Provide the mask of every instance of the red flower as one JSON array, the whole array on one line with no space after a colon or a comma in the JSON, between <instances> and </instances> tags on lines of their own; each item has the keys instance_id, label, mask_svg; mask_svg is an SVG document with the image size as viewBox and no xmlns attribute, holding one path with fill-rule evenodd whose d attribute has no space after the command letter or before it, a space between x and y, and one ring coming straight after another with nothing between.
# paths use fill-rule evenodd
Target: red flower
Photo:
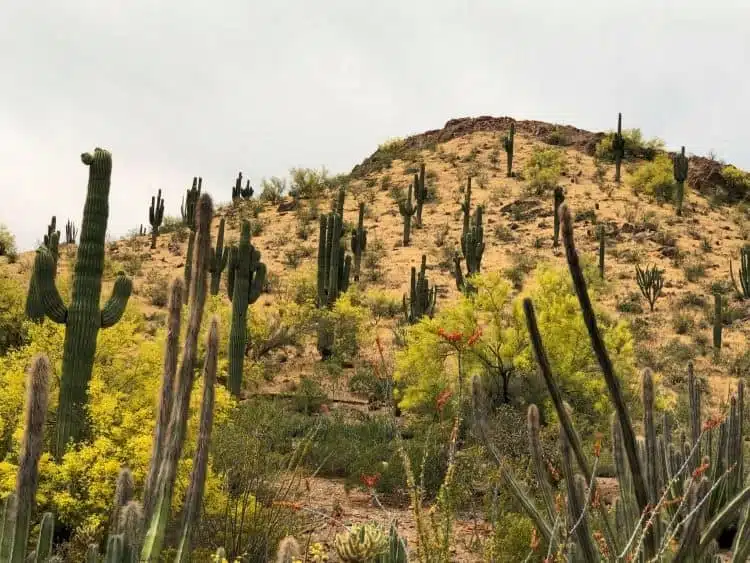
<instances>
[{"instance_id":1,"label":"red flower","mask_svg":"<svg viewBox=\"0 0 750 563\"><path fill-rule=\"evenodd\" d=\"M693 473L693 479L697 479L699 477L708 469L709 465L709 463L704 463L697 467Z\"/></svg>"},{"instance_id":2,"label":"red flower","mask_svg":"<svg viewBox=\"0 0 750 563\"><path fill-rule=\"evenodd\" d=\"M702 430L704 431L710 430L721 424L722 420L720 416L716 416L712 418L710 418L704 422Z\"/></svg>"},{"instance_id":3,"label":"red flower","mask_svg":"<svg viewBox=\"0 0 750 563\"><path fill-rule=\"evenodd\" d=\"M472 346L478 341L482 334L482 331L480 327L478 327L468 340L467 343L468 346Z\"/></svg>"},{"instance_id":4,"label":"red flower","mask_svg":"<svg viewBox=\"0 0 750 563\"><path fill-rule=\"evenodd\" d=\"M436 407L438 411L442 414L442 412L449 399L450 399L453 393L448 387L438 394L436 401Z\"/></svg>"},{"instance_id":5,"label":"red flower","mask_svg":"<svg viewBox=\"0 0 750 563\"><path fill-rule=\"evenodd\" d=\"M362 474L360 478L361 482L368 488L370 489L374 488L379 481L381 476L380 472L373 475L366 475Z\"/></svg>"}]
</instances>

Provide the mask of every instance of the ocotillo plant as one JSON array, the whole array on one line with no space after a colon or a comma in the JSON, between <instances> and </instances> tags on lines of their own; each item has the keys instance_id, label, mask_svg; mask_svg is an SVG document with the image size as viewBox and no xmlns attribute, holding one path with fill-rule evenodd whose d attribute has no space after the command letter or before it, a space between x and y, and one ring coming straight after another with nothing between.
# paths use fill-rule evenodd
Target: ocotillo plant
<instances>
[{"instance_id":1,"label":"ocotillo plant","mask_svg":"<svg viewBox=\"0 0 750 563\"><path fill-rule=\"evenodd\" d=\"M185 302L188 302L191 285L192 268L193 260L192 260L194 248L196 232L196 223L195 219L196 207L201 194L202 186L202 178L194 176L191 188L187 190L186 195L181 206L181 212L183 223L189 228L190 232L189 236L184 270L185 292Z\"/></svg>"},{"instance_id":2,"label":"ocotillo plant","mask_svg":"<svg viewBox=\"0 0 750 563\"><path fill-rule=\"evenodd\" d=\"M228 388L234 396L239 397L241 390L244 361L248 337L247 332L247 312L248 306L256 301L260 295L266 277L266 266L260 260L261 256L259 251L250 243L250 225L249 221L243 221L241 228L239 247L231 247L230 252L227 279L227 286L228 294L232 303L232 316L229 340L229 363Z\"/></svg>"},{"instance_id":3,"label":"ocotillo plant","mask_svg":"<svg viewBox=\"0 0 750 563\"><path fill-rule=\"evenodd\" d=\"M636 264L636 280L640 290L649 303L650 311L653 311L656 301L660 297L664 282L663 275L663 271L659 269L654 265L643 270Z\"/></svg>"},{"instance_id":4,"label":"ocotillo plant","mask_svg":"<svg viewBox=\"0 0 750 563\"><path fill-rule=\"evenodd\" d=\"M366 249L367 239L367 231L364 227L365 204L361 201L359 208L358 222L356 230L352 232L351 245L352 252L354 256L354 281L359 281L362 255Z\"/></svg>"},{"instance_id":5,"label":"ocotillo plant","mask_svg":"<svg viewBox=\"0 0 750 563\"><path fill-rule=\"evenodd\" d=\"M151 227L151 249L156 249L156 242L160 227L162 223L164 215L164 201L161 196L161 189L159 189L156 197L152 196L149 211L149 220Z\"/></svg>"},{"instance_id":6,"label":"ocotillo plant","mask_svg":"<svg viewBox=\"0 0 750 563\"><path fill-rule=\"evenodd\" d=\"M230 249L224 246L225 219L223 217L220 221L216 244L216 247L211 249L209 260L209 271L211 275L210 290L210 295L217 295L219 291L221 276L227 264Z\"/></svg>"},{"instance_id":7,"label":"ocotillo plant","mask_svg":"<svg viewBox=\"0 0 750 563\"><path fill-rule=\"evenodd\" d=\"M399 211L403 219L403 245L408 246L409 244L411 228L411 220L417 209L412 202L412 194L413 186L410 184L407 194L407 198L399 202Z\"/></svg>"},{"instance_id":8,"label":"ocotillo plant","mask_svg":"<svg viewBox=\"0 0 750 563\"><path fill-rule=\"evenodd\" d=\"M2 559L11 563L23 563L26 559L26 550L38 483L38 464L42 453L44 428L49 396L50 363L45 356L37 356L34 360L27 378L23 436L21 441L14 499L14 505L6 514L6 520L3 526L3 534L9 533L11 541L10 559ZM40 542L45 533L43 528ZM51 536L46 541L51 540Z\"/></svg>"},{"instance_id":9,"label":"ocotillo plant","mask_svg":"<svg viewBox=\"0 0 750 563\"><path fill-rule=\"evenodd\" d=\"M553 223L553 246L556 247L559 245L559 232L560 224L559 209L565 199L565 194L563 188L557 185L554 190L554 201L553 212L554 216Z\"/></svg>"},{"instance_id":10,"label":"ocotillo plant","mask_svg":"<svg viewBox=\"0 0 750 563\"><path fill-rule=\"evenodd\" d=\"M722 343L723 314L722 309L722 295L717 292L714 295L714 309L713 332L713 344L715 355L719 355Z\"/></svg>"},{"instance_id":11,"label":"ocotillo plant","mask_svg":"<svg viewBox=\"0 0 750 563\"><path fill-rule=\"evenodd\" d=\"M685 155L685 147L682 145L681 152L675 155L673 162L673 173L676 184L675 196L676 212L678 216L682 216L682 211L684 195L685 181L687 180L688 172L688 159Z\"/></svg>"},{"instance_id":12,"label":"ocotillo plant","mask_svg":"<svg viewBox=\"0 0 750 563\"><path fill-rule=\"evenodd\" d=\"M331 309L340 295L348 289L351 266L351 256L346 255L344 247L341 243L342 219L338 213L333 212L327 215L321 215L320 220L319 238L317 262L317 307L321 309ZM317 348L324 360L332 355L334 338L333 329L327 318L323 317L319 320Z\"/></svg>"},{"instance_id":13,"label":"ocotillo plant","mask_svg":"<svg viewBox=\"0 0 750 563\"><path fill-rule=\"evenodd\" d=\"M66 223L65 233L66 231L66 244L75 244L78 232L74 222L68 220Z\"/></svg>"},{"instance_id":14,"label":"ocotillo plant","mask_svg":"<svg viewBox=\"0 0 750 563\"><path fill-rule=\"evenodd\" d=\"M204 311L204 306L208 287L207 280L207 263L211 243L210 228L213 212L212 200L208 194L202 194L198 202L196 213L196 249L194 259L194 275L191 281L193 285L190 292L188 324L182 356L175 383L174 396L157 482L152 493L153 499L153 511L147 521L147 531L140 560L153 562L158 560L162 548L169 519L178 463L180 459L187 425L197 351L197 342ZM206 361L217 353L208 351Z\"/></svg>"},{"instance_id":15,"label":"ocotillo plant","mask_svg":"<svg viewBox=\"0 0 750 563\"><path fill-rule=\"evenodd\" d=\"M606 233L604 226L600 226L598 234L599 234L599 270L600 278L604 280L605 260L605 255Z\"/></svg>"},{"instance_id":16,"label":"ocotillo plant","mask_svg":"<svg viewBox=\"0 0 750 563\"><path fill-rule=\"evenodd\" d=\"M469 228L462 238L461 245L463 256L466 262L467 271L466 278L480 272L482 259L485 246L483 238L483 231L482 218L483 206L478 206L475 212L473 220ZM457 287L460 291L474 291L470 281L464 277L461 267L461 259L457 253L454 259L454 274L456 279Z\"/></svg>"},{"instance_id":17,"label":"ocotillo plant","mask_svg":"<svg viewBox=\"0 0 750 563\"><path fill-rule=\"evenodd\" d=\"M750 245L745 245L740 252L740 264L738 272L738 277L740 282L739 287L734 275L731 258L730 259L730 275L735 290L742 300L750 298Z\"/></svg>"},{"instance_id":18,"label":"ocotillo plant","mask_svg":"<svg viewBox=\"0 0 750 563\"><path fill-rule=\"evenodd\" d=\"M612 139L612 150L615 160L615 182L620 184L621 178L621 166L624 156L625 142L622 133L622 114L618 112L618 119L617 130Z\"/></svg>"},{"instance_id":19,"label":"ocotillo plant","mask_svg":"<svg viewBox=\"0 0 750 563\"><path fill-rule=\"evenodd\" d=\"M512 168L514 149L515 123L511 123L509 132L506 136L503 141L503 145L507 156L507 171L506 173L507 177L512 177Z\"/></svg>"},{"instance_id":20,"label":"ocotillo plant","mask_svg":"<svg viewBox=\"0 0 750 563\"><path fill-rule=\"evenodd\" d=\"M415 185L414 193L416 204L415 228L422 228L422 216L423 206L427 198L427 190L425 184L425 165L423 162L420 166L419 174L414 174L414 187Z\"/></svg>"},{"instance_id":21,"label":"ocotillo plant","mask_svg":"<svg viewBox=\"0 0 750 563\"><path fill-rule=\"evenodd\" d=\"M436 287L429 287L429 281L426 275L426 255L422 255L420 270L418 274L415 267L411 267L410 293L408 298L404 294L403 301L403 308L406 319L408 323L413 324L419 321L419 319L426 315L431 318L433 317L437 294Z\"/></svg>"},{"instance_id":22,"label":"ocotillo plant","mask_svg":"<svg viewBox=\"0 0 750 563\"><path fill-rule=\"evenodd\" d=\"M242 172L239 172L235 184L232 188L232 201L235 202L241 200L249 200L252 196L254 192L253 188L250 185L250 180L248 179L244 188L242 186L243 175Z\"/></svg>"},{"instance_id":23,"label":"ocotillo plant","mask_svg":"<svg viewBox=\"0 0 750 563\"><path fill-rule=\"evenodd\" d=\"M501 477L532 521L547 546L546 552L567 561L613 561L634 560L661 561L675 544L670 561L712 562L717 538L737 523L732 554L734 562L746 561L750 550L750 512L743 509L750 498L750 487L745 487L743 455L744 385L740 382L736 396L731 398L729 414L723 422L713 419L702 425L700 415L700 396L691 365L688 369L688 396L690 403L690 441L682 437L677 445L673 444L669 419L665 416L660 437L656 432L653 379L648 369L643 373L644 438L636 438L620 385L599 330L573 240L572 217L564 206L562 226L568 264L585 323L615 411L613 423L613 453L620 494L611 513L601 502L594 502L599 454L597 445L592 466L584 451L552 372L542 341L531 300L523 300L532 349L560 422L562 465L568 493L567 503L555 502L549 485L547 469L542 462L539 438L539 415L536 406L529 407L529 432L530 452L545 509L541 512L501 462ZM477 408L477 425L491 452L502 462L502 458L487 437L483 413ZM711 435L719 425L717 447L712 447ZM567 504L567 513L557 509ZM574 462L581 474L575 475ZM480 407L484 401L474 400ZM590 517L595 510L597 519Z\"/></svg>"},{"instance_id":24,"label":"ocotillo plant","mask_svg":"<svg viewBox=\"0 0 750 563\"><path fill-rule=\"evenodd\" d=\"M46 314L52 321L66 325L56 429L55 453L59 458L63 455L70 440L77 441L83 436L85 427L85 411L88 400L88 386L92 372L98 330L115 325L123 314L132 289L132 283L122 272L117 276L112 295L103 308L99 308L104 264L104 242L109 209L108 202L112 164L111 153L98 147L93 153L84 153L81 158L89 168L88 188L81 229L81 238L74 267L72 301L69 307L65 306L55 285L53 256L44 246L37 251L34 267L34 276Z\"/></svg>"},{"instance_id":25,"label":"ocotillo plant","mask_svg":"<svg viewBox=\"0 0 750 563\"><path fill-rule=\"evenodd\" d=\"M29 286L26 300L25 309L26 316L34 322L41 323L44 319L45 315L45 311L38 291L36 277L32 275L29 282ZM56 272L59 255L59 239L60 233L56 229L56 218L54 215L43 239L43 246L47 248L53 260L53 265L52 276L56 278Z\"/></svg>"}]
</instances>

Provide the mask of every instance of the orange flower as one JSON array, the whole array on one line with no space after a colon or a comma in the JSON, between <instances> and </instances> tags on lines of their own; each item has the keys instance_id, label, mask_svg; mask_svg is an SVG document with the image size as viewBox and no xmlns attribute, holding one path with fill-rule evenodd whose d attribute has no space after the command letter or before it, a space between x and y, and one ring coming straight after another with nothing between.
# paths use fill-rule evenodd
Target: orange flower
<instances>
[{"instance_id":1,"label":"orange flower","mask_svg":"<svg viewBox=\"0 0 750 563\"><path fill-rule=\"evenodd\" d=\"M463 338L462 333L457 331L451 332L450 333L446 331L442 327L437 329L438 335L445 339L446 341L454 343L460 342Z\"/></svg>"},{"instance_id":2,"label":"orange flower","mask_svg":"<svg viewBox=\"0 0 750 563\"><path fill-rule=\"evenodd\" d=\"M449 388L446 388L437 396L436 401L436 407L438 411L442 414L442 412L449 399L450 399L453 393Z\"/></svg>"},{"instance_id":3,"label":"orange flower","mask_svg":"<svg viewBox=\"0 0 750 563\"><path fill-rule=\"evenodd\" d=\"M467 343L468 346L472 346L478 341L482 334L482 331L480 327L478 327L468 340Z\"/></svg>"},{"instance_id":4,"label":"orange flower","mask_svg":"<svg viewBox=\"0 0 750 563\"><path fill-rule=\"evenodd\" d=\"M609 550L605 539L601 531L596 530L593 534L593 536L596 542L598 547L601 554L605 559L609 559Z\"/></svg>"},{"instance_id":5,"label":"orange flower","mask_svg":"<svg viewBox=\"0 0 750 563\"><path fill-rule=\"evenodd\" d=\"M703 427L703 431L711 430L712 429L721 424L722 420L720 416L716 416L712 418L710 418L704 422Z\"/></svg>"},{"instance_id":6,"label":"orange flower","mask_svg":"<svg viewBox=\"0 0 750 563\"><path fill-rule=\"evenodd\" d=\"M538 529L534 528L532 530L532 534L530 543L530 547L532 551L536 551L540 543L540 540L538 536L537 530Z\"/></svg>"},{"instance_id":7,"label":"orange flower","mask_svg":"<svg viewBox=\"0 0 750 563\"><path fill-rule=\"evenodd\" d=\"M372 489L376 486L380 479L381 476L380 472L372 475L368 475L362 474L360 478L361 481L367 488Z\"/></svg>"},{"instance_id":8,"label":"orange flower","mask_svg":"<svg viewBox=\"0 0 750 563\"><path fill-rule=\"evenodd\" d=\"M602 434L598 432L597 431L596 438L594 445L594 453L595 457L599 458L600 457L601 447Z\"/></svg>"},{"instance_id":9,"label":"orange flower","mask_svg":"<svg viewBox=\"0 0 750 563\"><path fill-rule=\"evenodd\" d=\"M709 463L703 463L693 471L693 479L697 479L699 477L708 469L709 465Z\"/></svg>"}]
</instances>

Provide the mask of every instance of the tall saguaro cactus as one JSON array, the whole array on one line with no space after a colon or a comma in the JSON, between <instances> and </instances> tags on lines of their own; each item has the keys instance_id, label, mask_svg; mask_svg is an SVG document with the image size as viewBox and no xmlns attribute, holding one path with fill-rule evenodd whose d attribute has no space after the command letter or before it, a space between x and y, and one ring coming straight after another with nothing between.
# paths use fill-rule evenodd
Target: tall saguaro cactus
<instances>
[{"instance_id":1,"label":"tall saguaro cactus","mask_svg":"<svg viewBox=\"0 0 750 563\"><path fill-rule=\"evenodd\" d=\"M151 249L156 249L156 241L164 215L164 201L161 196L161 189L159 189L156 197L152 196L149 211L149 221L152 229L151 236Z\"/></svg>"},{"instance_id":2,"label":"tall saguaro cactus","mask_svg":"<svg viewBox=\"0 0 750 563\"><path fill-rule=\"evenodd\" d=\"M183 223L190 229L184 272L185 290L185 303L189 298L189 292L191 287L192 267L193 260L192 259L194 248L196 233L196 224L195 219L196 207L201 194L202 186L202 178L194 176L192 186L188 189L181 206L181 212Z\"/></svg>"},{"instance_id":3,"label":"tall saguaro cactus","mask_svg":"<svg viewBox=\"0 0 750 563\"><path fill-rule=\"evenodd\" d=\"M241 200L249 200L252 196L254 192L253 188L250 185L250 179L246 180L246 185L243 189L242 185L243 175L240 171L232 189L232 201L235 202Z\"/></svg>"},{"instance_id":4,"label":"tall saguaro cactus","mask_svg":"<svg viewBox=\"0 0 750 563\"><path fill-rule=\"evenodd\" d=\"M209 260L209 272L211 273L210 292L211 295L217 295L219 291L221 276L227 264L229 253L229 249L224 246L225 219L221 218L217 238L216 247L211 249Z\"/></svg>"},{"instance_id":5,"label":"tall saguaro cactus","mask_svg":"<svg viewBox=\"0 0 750 563\"><path fill-rule=\"evenodd\" d=\"M419 174L414 174L414 184L415 186L414 193L416 204L416 208L415 227L420 228L422 227L422 216L423 206L427 198L427 190L425 184L425 165L423 162L420 166Z\"/></svg>"},{"instance_id":6,"label":"tall saguaro cactus","mask_svg":"<svg viewBox=\"0 0 750 563\"><path fill-rule=\"evenodd\" d=\"M25 307L25 311L28 318L34 322L40 323L44 320L45 312L37 286L37 282L36 277L32 275L30 280ZM53 267L52 276L56 276L58 257L59 259L59 242L60 232L56 230L56 217L53 216L50 224L47 229L47 233L43 238L43 246L47 248L53 260Z\"/></svg>"},{"instance_id":7,"label":"tall saguaro cactus","mask_svg":"<svg viewBox=\"0 0 750 563\"><path fill-rule=\"evenodd\" d=\"M411 268L410 292L408 300L405 294L403 298L403 309L407 322L413 324L419 321L419 319L426 315L431 318L433 316L437 295L436 287L429 287L429 281L426 275L426 255L422 255L420 271L417 273L415 266Z\"/></svg>"},{"instance_id":8,"label":"tall saguaro cactus","mask_svg":"<svg viewBox=\"0 0 750 563\"><path fill-rule=\"evenodd\" d=\"M605 255L606 233L604 226L599 227L599 270L600 278L604 280L605 262Z\"/></svg>"},{"instance_id":9,"label":"tall saguaro cactus","mask_svg":"<svg viewBox=\"0 0 750 563\"><path fill-rule=\"evenodd\" d=\"M362 255L366 249L367 239L367 231L364 227L365 204L362 201L359 206L358 224L356 230L352 233L351 244L352 253L354 254L354 281L359 281Z\"/></svg>"},{"instance_id":10,"label":"tall saguaro cactus","mask_svg":"<svg viewBox=\"0 0 750 563\"><path fill-rule=\"evenodd\" d=\"M715 300L713 330L713 345L715 354L718 356L720 352L722 344L723 312L722 314L722 295L718 292L714 294Z\"/></svg>"},{"instance_id":11,"label":"tall saguaro cactus","mask_svg":"<svg viewBox=\"0 0 750 563\"><path fill-rule=\"evenodd\" d=\"M99 308L104 264L104 244L109 208L108 202L112 165L111 152L97 147L93 153L84 153L80 158L89 168L88 190L84 209L80 240L74 270L72 300L69 307L65 306L55 284L53 255L43 246L37 252L34 267L34 274L46 315L52 320L66 326L57 418L57 435L54 448L57 456L62 457L70 440L78 441L84 434L88 396L88 386L91 376L96 348L96 340L99 329L113 326L121 318L132 290L132 282L122 273L118 274L112 295L103 308Z\"/></svg>"},{"instance_id":12,"label":"tall saguaro cactus","mask_svg":"<svg viewBox=\"0 0 750 563\"><path fill-rule=\"evenodd\" d=\"M412 202L412 193L413 187L411 184L408 189L407 198L404 200L399 202L399 211L403 218L403 245L408 246L410 241L411 223L412 218L417 211L417 207L414 206Z\"/></svg>"},{"instance_id":13,"label":"tall saguaro cactus","mask_svg":"<svg viewBox=\"0 0 750 563\"><path fill-rule=\"evenodd\" d=\"M68 220L66 223L65 233L66 231L66 244L75 244L76 238L77 238L78 230L74 222Z\"/></svg>"},{"instance_id":14,"label":"tall saguaro cactus","mask_svg":"<svg viewBox=\"0 0 750 563\"><path fill-rule=\"evenodd\" d=\"M462 242L464 237L468 231L470 226L471 210L471 175L467 179L467 185L464 194L464 201L461 205L461 209L463 214L463 222L461 238Z\"/></svg>"},{"instance_id":15,"label":"tall saguaro cactus","mask_svg":"<svg viewBox=\"0 0 750 563\"><path fill-rule=\"evenodd\" d=\"M738 285L735 277L731 259L730 260L730 275L735 290L742 299L746 299L750 298L750 245L745 245L740 252L740 263L737 277L739 278L740 284Z\"/></svg>"},{"instance_id":16,"label":"tall saguaro cactus","mask_svg":"<svg viewBox=\"0 0 750 563\"><path fill-rule=\"evenodd\" d=\"M553 210L554 214L553 225L553 246L556 247L559 245L559 238L560 224L559 209L565 199L564 189L558 185L554 190L554 205Z\"/></svg>"},{"instance_id":17,"label":"tall saguaro cactus","mask_svg":"<svg viewBox=\"0 0 750 563\"><path fill-rule=\"evenodd\" d=\"M475 212L473 220L469 228L462 238L461 242L461 246L467 269L467 277L480 272L483 253L485 248L485 244L483 239L482 206L478 206ZM455 275L457 286L460 291L472 291L471 283L465 279L461 269L461 259L457 254L454 259L454 263Z\"/></svg>"},{"instance_id":18,"label":"tall saguaro cactus","mask_svg":"<svg viewBox=\"0 0 750 563\"><path fill-rule=\"evenodd\" d=\"M260 260L260 253L250 242L250 225L249 221L243 221L241 228L239 246L230 248L227 288L232 305L232 318L229 339L229 365L228 388L234 396L239 397L241 389L244 360L248 337L247 332L247 312L248 306L256 301L260 295L266 277L266 266Z\"/></svg>"},{"instance_id":19,"label":"tall saguaro cactus","mask_svg":"<svg viewBox=\"0 0 750 563\"><path fill-rule=\"evenodd\" d=\"M685 147L681 146L681 152L675 155L673 162L673 173L676 184L675 199L676 197L676 212L678 216L682 216L682 210L684 195L684 188L688 173L688 159L685 154Z\"/></svg>"},{"instance_id":20,"label":"tall saguaro cactus","mask_svg":"<svg viewBox=\"0 0 750 563\"><path fill-rule=\"evenodd\" d=\"M509 132L503 141L504 148L507 156L507 171L506 173L507 177L512 177L512 168L514 149L515 124L511 123Z\"/></svg>"},{"instance_id":21,"label":"tall saguaro cactus","mask_svg":"<svg viewBox=\"0 0 750 563\"><path fill-rule=\"evenodd\" d=\"M621 178L621 164L624 157L625 142L622 133L622 114L618 112L618 119L617 130L612 139L612 149L615 160L615 182L620 184Z\"/></svg>"}]
</instances>

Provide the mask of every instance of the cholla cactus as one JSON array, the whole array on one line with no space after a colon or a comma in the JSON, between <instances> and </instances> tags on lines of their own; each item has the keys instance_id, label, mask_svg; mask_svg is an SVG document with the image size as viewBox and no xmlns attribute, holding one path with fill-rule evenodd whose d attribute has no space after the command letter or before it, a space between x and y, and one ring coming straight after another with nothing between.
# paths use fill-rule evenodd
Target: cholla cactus
<instances>
[{"instance_id":1,"label":"cholla cactus","mask_svg":"<svg viewBox=\"0 0 750 563\"><path fill-rule=\"evenodd\" d=\"M388 546L388 539L381 529L373 524L368 523L366 524L356 524L352 526L350 530L337 535L334 541L334 547L341 561L349 563L367 563L385 551Z\"/></svg>"}]
</instances>

